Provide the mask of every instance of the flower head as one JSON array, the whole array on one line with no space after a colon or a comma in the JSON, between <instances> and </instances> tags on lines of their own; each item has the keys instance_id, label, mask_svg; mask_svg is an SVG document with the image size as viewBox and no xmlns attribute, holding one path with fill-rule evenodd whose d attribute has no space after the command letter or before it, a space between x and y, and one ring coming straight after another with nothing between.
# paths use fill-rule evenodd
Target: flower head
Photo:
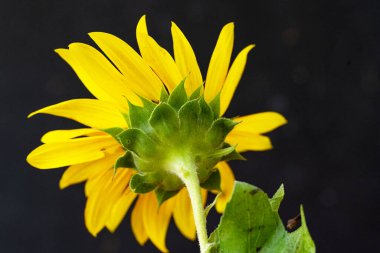
<instances>
[{"instance_id":1,"label":"flower head","mask_svg":"<svg viewBox=\"0 0 380 253\"><path fill-rule=\"evenodd\" d=\"M60 181L60 189L84 181L87 200L85 211L85 222L89 232L95 236L105 227L112 232L118 227L131 205L134 205L131 216L132 229L139 243L143 244L149 239L163 252L167 251L164 239L172 215L179 230L189 239L195 239L195 228L187 190L177 173L176 168L190 164L196 167L200 183L204 187L202 194L205 203L208 190L221 191L216 207L221 213L230 196L235 176L225 161L242 157L237 152L266 150L272 148L269 138L263 135L287 122L279 113L268 112L227 119L222 117L228 107L243 72L248 54L255 45L249 45L240 52L230 66L234 35L234 23L229 23L222 29L210 61L206 77L202 77L193 49L181 30L173 23L171 28L175 59L148 34L144 15L137 25L136 35L141 56L122 40L110 34L99 32L89 33L102 52L82 43L71 43L68 49L56 49L57 53L70 65L87 88L97 98L93 99L74 99L43 108L29 115L44 113L72 119L87 127L70 130L56 130L46 133L41 140L43 144L30 153L26 160L34 167L46 169L68 166ZM220 178L220 189L211 184L216 179Z\"/></svg>"}]
</instances>

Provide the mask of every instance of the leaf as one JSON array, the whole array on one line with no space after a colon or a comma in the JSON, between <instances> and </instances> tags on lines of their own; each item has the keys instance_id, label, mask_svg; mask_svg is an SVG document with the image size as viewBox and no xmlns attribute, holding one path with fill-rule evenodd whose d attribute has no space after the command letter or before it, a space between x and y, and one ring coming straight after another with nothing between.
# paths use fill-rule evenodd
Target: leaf
<instances>
[{"instance_id":1,"label":"leaf","mask_svg":"<svg viewBox=\"0 0 380 253\"><path fill-rule=\"evenodd\" d=\"M307 229L303 210L301 205L302 226L293 233L287 233L277 212L271 205L271 199L260 189L252 185L245 183L236 181L234 191L231 200L227 205L218 227L211 235L208 241L214 245L210 252L213 253L232 253L236 252L259 253L315 253L315 248L314 243ZM281 185L273 199L274 203L279 205L281 196L283 196L283 188Z\"/></svg>"},{"instance_id":2,"label":"leaf","mask_svg":"<svg viewBox=\"0 0 380 253\"><path fill-rule=\"evenodd\" d=\"M154 130L158 137L163 141L173 139L173 134L174 136L177 132L178 134L179 127L179 123L177 113L169 104L165 103L160 103L154 110L149 120L149 123Z\"/></svg>"},{"instance_id":3,"label":"leaf","mask_svg":"<svg viewBox=\"0 0 380 253\"><path fill-rule=\"evenodd\" d=\"M272 210L277 212L279 209L281 203L284 197L285 192L284 191L284 187L282 183L279 188L276 192L271 199L269 199L272 209Z\"/></svg>"},{"instance_id":4,"label":"leaf","mask_svg":"<svg viewBox=\"0 0 380 253\"><path fill-rule=\"evenodd\" d=\"M301 226L295 231L291 233L287 232L282 224L277 229L273 235L264 246L259 253L315 253L316 251L315 245L310 235L307 227L304 213L302 204L300 208L301 216Z\"/></svg>"},{"instance_id":5,"label":"leaf","mask_svg":"<svg viewBox=\"0 0 380 253\"><path fill-rule=\"evenodd\" d=\"M257 252L257 249L261 248L267 239L270 237L280 221L277 219L276 214L272 210L267 196L263 191L256 187L242 182L236 182L232 198L226 207L225 212L222 217L217 232L219 240L217 243L219 244L220 252Z\"/></svg>"},{"instance_id":6,"label":"leaf","mask_svg":"<svg viewBox=\"0 0 380 253\"><path fill-rule=\"evenodd\" d=\"M153 176L145 176L138 174L136 174L131 177L131 179L129 185L132 191L136 193L141 193L139 194L147 193L154 190L157 186L157 184L151 179L155 177Z\"/></svg>"},{"instance_id":7,"label":"leaf","mask_svg":"<svg viewBox=\"0 0 380 253\"><path fill-rule=\"evenodd\" d=\"M184 85L185 81L185 79L184 79L176 86L170 95L168 100L168 104L178 111L182 105L186 103L188 100L186 92Z\"/></svg>"},{"instance_id":8,"label":"leaf","mask_svg":"<svg viewBox=\"0 0 380 253\"><path fill-rule=\"evenodd\" d=\"M217 170L213 172L206 181L200 184L201 187L208 190L214 190L221 191L220 185L221 181L221 178L219 170Z\"/></svg>"},{"instance_id":9,"label":"leaf","mask_svg":"<svg viewBox=\"0 0 380 253\"><path fill-rule=\"evenodd\" d=\"M175 191L166 191L159 188L158 187L155 191L156 196L159 206L167 200L174 196L178 193L179 190Z\"/></svg>"}]
</instances>

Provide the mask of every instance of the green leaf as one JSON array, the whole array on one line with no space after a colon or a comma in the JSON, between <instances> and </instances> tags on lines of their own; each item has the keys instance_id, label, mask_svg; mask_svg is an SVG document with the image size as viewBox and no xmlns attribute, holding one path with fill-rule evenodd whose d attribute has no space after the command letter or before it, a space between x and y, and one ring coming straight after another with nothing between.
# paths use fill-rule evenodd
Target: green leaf
<instances>
[{"instance_id":1,"label":"green leaf","mask_svg":"<svg viewBox=\"0 0 380 253\"><path fill-rule=\"evenodd\" d=\"M151 157L153 153L154 154L157 153L157 144L149 137L142 131L138 129L131 128L124 131L117 136L121 143L123 147L137 154L138 156L143 157Z\"/></svg>"},{"instance_id":2,"label":"green leaf","mask_svg":"<svg viewBox=\"0 0 380 253\"><path fill-rule=\"evenodd\" d=\"M190 135L196 135L197 133L197 127L198 116L200 111L200 107L197 99L193 100L191 100L185 103L180 109L178 113L179 118L181 135L188 139Z\"/></svg>"},{"instance_id":3,"label":"green leaf","mask_svg":"<svg viewBox=\"0 0 380 253\"><path fill-rule=\"evenodd\" d=\"M144 194L142 193L147 193L154 190L157 186L157 184L151 179L155 176L145 176L138 174L136 174L131 177L130 183L129 185L132 191L136 193L139 193Z\"/></svg>"},{"instance_id":4,"label":"green leaf","mask_svg":"<svg viewBox=\"0 0 380 253\"><path fill-rule=\"evenodd\" d=\"M161 90L160 99L161 102L167 102L168 98L169 100L169 95L165 87L163 86Z\"/></svg>"},{"instance_id":5,"label":"green leaf","mask_svg":"<svg viewBox=\"0 0 380 253\"><path fill-rule=\"evenodd\" d=\"M310 235L307 227L304 213L302 204L300 208L301 216L301 226L295 231L291 233L287 232L282 224L277 229L273 235L263 247L260 252L261 253L315 253L316 251L315 245Z\"/></svg>"},{"instance_id":6,"label":"green leaf","mask_svg":"<svg viewBox=\"0 0 380 253\"><path fill-rule=\"evenodd\" d=\"M176 86L170 95L168 100L168 104L170 104L174 109L178 111L182 105L186 103L188 100L184 85L185 79L184 79Z\"/></svg>"},{"instance_id":7,"label":"green leaf","mask_svg":"<svg viewBox=\"0 0 380 253\"><path fill-rule=\"evenodd\" d=\"M206 135L206 140L211 146L216 148L217 147L221 146L224 142L225 138L227 135L233 128L237 123L229 119L225 118L220 118L216 120L215 120L212 124Z\"/></svg>"},{"instance_id":8,"label":"green leaf","mask_svg":"<svg viewBox=\"0 0 380 253\"><path fill-rule=\"evenodd\" d=\"M284 186L282 183L279 188L276 192L271 199L269 199L273 212L274 211L278 212L280 205L284 197L285 192L284 190Z\"/></svg>"},{"instance_id":9,"label":"green leaf","mask_svg":"<svg viewBox=\"0 0 380 253\"><path fill-rule=\"evenodd\" d=\"M272 207L271 200L261 189L243 182L235 182L235 188L231 200L227 205L218 227L211 235L209 239L210 243L216 245L211 249L211 253L232 253L237 252L258 253L315 253L315 245L308 232L302 207L301 208L301 214L302 226L293 233L288 233L284 227L276 209ZM282 185L274 196L272 204L279 205L281 197L284 193Z\"/></svg>"},{"instance_id":10,"label":"green leaf","mask_svg":"<svg viewBox=\"0 0 380 253\"><path fill-rule=\"evenodd\" d=\"M221 181L221 178L219 170L215 170L206 181L200 184L201 187L208 190L216 190L221 191L220 185Z\"/></svg>"},{"instance_id":11,"label":"green leaf","mask_svg":"<svg viewBox=\"0 0 380 253\"><path fill-rule=\"evenodd\" d=\"M166 191L162 189L158 188L155 191L156 196L159 206L167 200L174 196L178 193L178 189L177 191Z\"/></svg>"},{"instance_id":12,"label":"green leaf","mask_svg":"<svg viewBox=\"0 0 380 253\"><path fill-rule=\"evenodd\" d=\"M219 118L220 110L220 91L215 97L209 104L213 112L214 118L215 119Z\"/></svg>"},{"instance_id":13,"label":"green leaf","mask_svg":"<svg viewBox=\"0 0 380 253\"><path fill-rule=\"evenodd\" d=\"M169 104L165 103L160 103L154 110L149 120L149 124L151 125L158 137L160 139L163 141L173 139L173 135L177 133L179 129L179 123L177 113Z\"/></svg>"}]
</instances>

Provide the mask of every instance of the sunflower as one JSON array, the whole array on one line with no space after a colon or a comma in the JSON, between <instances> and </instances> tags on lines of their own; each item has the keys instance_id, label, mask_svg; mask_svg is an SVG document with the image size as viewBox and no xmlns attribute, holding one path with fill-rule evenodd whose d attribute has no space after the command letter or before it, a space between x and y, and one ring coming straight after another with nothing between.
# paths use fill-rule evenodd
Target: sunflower
<instances>
[{"instance_id":1,"label":"sunflower","mask_svg":"<svg viewBox=\"0 0 380 253\"><path fill-rule=\"evenodd\" d=\"M132 205L131 222L132 230L139 244L144 245L148 239L162 252L168 252L165 240L171 216L180 231L187 239L195 240L196 230L189 195L186 187L182 187L161 204L153 191L142 194L131 189L130 184L131 179L136 174L136 170L126 167L115 170L115 163L126 154L125 148L115 137L113 130L131 128L126 117L134 105L143 108L149 104L160 105L163 99L163 91L171 95L181 81L187 96L199 91L207 104L217 103L220 118L228 107L245 67L248 53L255 47L251 45L244 48L230 65L234 36L234 23L228 23L221 31L211 58L205 80L203 78L191 45L176 24L172 23L171 30L175 59L148 34L144 15L138 23L136 31L137 40L141 55L132 49L127 43L113 35L101 32L94 32L89 34L102 52L89 45L81 43L71 43L68 49L59 49L55 50L73 69L86 87L95 98L73 99L49 106L31 113L28 117L43 113L71 119L83 124L83 128L68 130L56 130L48 132L41 139L43 144L28 154L27 161L33 166L40 169L48 169L69 166L63 174L58 186L63 189L71 185L85 182L85 193L87 200L84 214L86 227L94 237L105 227L113 233L117 228ZM226 135L225 142L238 152L251 151L264 151L272 148L270 140L267 136L262 135L286 123L285 118L276 112L265 112L234 118L233 122L240 122ZM221 194L216 203L217 212L222 212L231 195L234 181L234 174L226 161L221 160L214 166L220 174L220 188ZM205 206L208 190L202 188L202 201Z\"/></svg>"}]
</instances>

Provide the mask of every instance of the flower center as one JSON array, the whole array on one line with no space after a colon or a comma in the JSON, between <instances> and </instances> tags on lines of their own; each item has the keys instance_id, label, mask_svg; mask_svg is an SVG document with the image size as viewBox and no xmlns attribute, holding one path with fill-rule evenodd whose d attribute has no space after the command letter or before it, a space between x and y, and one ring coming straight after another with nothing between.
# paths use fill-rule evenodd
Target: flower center
<instances>
[{"instance_id":1,"label":"flower center","mask_svg":"<svg viewBox=\"0 0 380 253\"><path fill-rule=\"evenodd\" d=\"M224 142L227 135L237 123L227 118L219 117L219 95L209 105L201 94L201 87L188 98L182 81L173 91L169 97L164 90L159 105L142 98L143 108L129 103L129 111L126 117L130 128L118 134L117 138L126 151L125 155L116 162L115 168L122 167L133 167L137 172L132 178L130 183L131 189L138 193L144 193L154 190L168 196L173 195L185 185L178 176L179 171L183 172L188 168L196 169L200 183L210 186L209 180L214 180L213 188L219 188L220 181L215 180L219 175L214 168L217 163L221 161L241 158L234 148Z\"/></svg>"}]
</instances>

